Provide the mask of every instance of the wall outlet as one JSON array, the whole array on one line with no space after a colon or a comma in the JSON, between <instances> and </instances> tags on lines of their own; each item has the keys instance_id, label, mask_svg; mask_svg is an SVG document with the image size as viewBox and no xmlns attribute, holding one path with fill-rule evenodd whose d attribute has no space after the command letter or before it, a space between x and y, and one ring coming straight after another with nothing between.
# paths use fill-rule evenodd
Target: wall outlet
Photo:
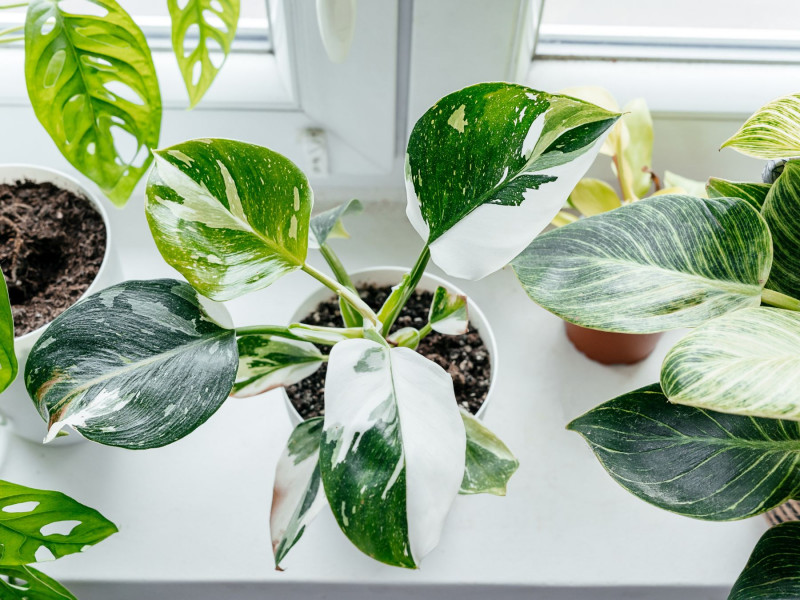
<instances>
[{"instance_id":1,"label":"wall outlet","mask_svg":"<svg viewBox=\"0 0 800 600\"><path fill-rule=\"evenodd\" d=\"M306 171L309 176L322 177L329 177L328 147L326 130L319 128L308 128L303 130L301 137L303 146L305 153L307 167Z\"/></svg>"}]
</instances>

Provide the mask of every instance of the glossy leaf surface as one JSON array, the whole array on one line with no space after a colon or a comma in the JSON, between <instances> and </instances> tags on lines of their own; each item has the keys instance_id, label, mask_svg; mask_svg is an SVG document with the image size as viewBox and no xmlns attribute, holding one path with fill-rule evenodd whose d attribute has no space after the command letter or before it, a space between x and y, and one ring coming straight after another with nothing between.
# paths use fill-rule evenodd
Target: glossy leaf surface
<instances>
[{"instance_id":1,"label":"glossy leaf surface","mask_svg":"<svg viewBox=\"0 0 800 600\"><path fill-rule=\"evenodd\" d=\"M505 495L508 482L519 466L519 462L504 443L478 419L466 411L462 409L461 414L465 427L467 443L465 469L459 494L475 494L486 493L501 496Z\"/></svg>"},{"instance_id":2,"label":"glossy leaf surface","mask_svg":"<svg viewBox=\"0 0 800 600\"><path fill-rule=\"evenodd\" d=\"M800 522L788 522L773 527L762 536L730 593L727 600L784 600L800 597Z\"/></svg>"},{"instance_id":3,"label":"glossy leaf surface","mask_svg":"<svg viewBox=\"0 0 800 600\"><path fill-rule=\"evenodd\" d=\"M707 196L711 198L728 197L739 198L746 201L757 210L760 212L771 186L772 185L763 183L735 182L712 177L708 181L706 185Z\"/></svg>"},{"instance_id":4,"label":"glossy leaf surface","mask_svg":"<svg viewBox=\"0 0 800 600\"><path fill-rule=\"evenodd\" d=\"M0 596L5 600L78 600L64 586L41 572L29 566L0 566Z\"/></svg>"},{"instance_id":5,"label":"glossy leaf surface","mask_svg":"<svg viewBox=\"0 0 800 600\"><path fill-rule=\"evenodd\" d=\"M796 298L800 298L800 161L790 161L785 164L783 171L766 196L761 212L769 227L773 241L773 263L766 286L768 288Z\"/></svg>"},{"instance_id":6,"label":"glossy leaf surface","mask_svg":"<svg viewBox=\"0 0 800 600\"><path fill-rule=\"evenodd\" d=\"M311 343L296 341L269 335L246 335L238 338L237 342L239 361L239 365L232 393L233 397L247 397L263 393L277 387L293 385L316 372L325 359L316 347Z\"/></svg>"},{"instance_id":7,"label":"glossy leaf surface","mask_svg":"<svg viewBox=\"0 0 800 600\"><path fill-rule=\"evenodd\" d=\"M730 147L748 156L765 159L774 159L800 155L800 93L779 98L765 105L753 114L732 137L722 144L722 148Z\"/></svg>"},{"instance_id":8,"label":"glossy leaf surface","mask_svg":"<svg viewBox=\"0 0 800 600\"><path fill-rule=\"evenodd\" d=\"M5 277L0 272L0 392L7 388L15 378L18 370L18 365L14 348L14 326L7 286L5 281Z\"/></svg>"}]
</instances>

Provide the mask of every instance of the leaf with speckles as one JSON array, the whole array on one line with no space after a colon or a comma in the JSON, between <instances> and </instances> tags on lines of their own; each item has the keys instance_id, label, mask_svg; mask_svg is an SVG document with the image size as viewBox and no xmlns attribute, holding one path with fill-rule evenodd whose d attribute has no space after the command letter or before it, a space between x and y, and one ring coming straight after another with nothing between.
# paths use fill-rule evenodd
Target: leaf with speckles
<instances>
[{"instance_id":1,"label":"leaf with speckles","mask_svg":"<svg viewBox=\"0 0 800 600\"><path fill-rule=\"evenodd\" d=\"M464 426L455 400L452 378L440 367L409 348L392 348L368 339L355 339L337 343L330 355L325 388L326 409L320 455L320 468L327 499L342 530L360 550L379 561L396 566L416 568L423 557L437 545L449 509L460 488L464 474L466 440Z\"/></svg>"},{"instance_id":2,"label":"leaf with speckles","mask_svg":"<svg viewBox=\"0 0 800 600\"><path fill-rule=\"evenodd\" d=\"M3 274L0 272L0 393L7 388L15 378L17 374L18 366L14 348L14 326L7 286Z\"/></svg>"},{"instance_id":3,"label":"leaf with speckles","mask_svg":"<svg viewBox=\"0 0 800 600\"><path fill-rule=\"evenodd\" d=\"M181 273L197 291L215 300L224 301L267 286L283 275L302 267L307 255L309 222L313 199L313 193L305 176L300 169L285 157L266 148L236 141L220 139L187 141L155 152L155 165L148 182L146 204L147 219L156 244L164 259Z\"/></svg>"},{"instance_id":4,"label":"leaf with speckles","mask_svg":"<svg viewBox=\"0 0 800 600\"><path fill-rule=\"evenodd\" d=\"M345 216L358 214L363 211L363 206L359 200L352 199L333 208L313 216L310 221L309 236L309 245L315 247L325 244L329 239L341 238L345 239L349 238L349 234L344 227L342 220Z\"/></svg>"},{"instance_id":5,"label":"leaf with speckles","mask_svg":"<svg viewBox=\"0 0 800 600\"><path fill-rule=\"evenodd\" d=\"M292 385L315 373L326 359L313 344L269 335L242 335L237 341L239 360L239 365L232 393L233 397L246 397L260 394L278 387Z\"/></svg>"},{"instance_id":6,"label":"leaf with speckles","mask_svg":"<svg viewBox=\"0 0 800 600\"><path fill-rule=\"evenodd\" d=\"M462 408L461 415L465 427L467 444L466 453L465 470L459 494L467 495L486 493L505 497L508 482L519 466L519 462L504 443L478 419Z\"/></svg>"},{"instance_id":7,"label":"leaf with speckles","mask_svg":"<svg viewBox=\"0 0 800 600\"><path fill-rule=\"evenodd\" d=\"M135 280L112 286L81 301L57 317L32 349L25 370L26 387L41 415L48 423L47 442L67 425L74 427L86 438L107 445L138 449L164 446L184 437L210 418L226 399L233 385L238 363L235 332L221 326L211 318L194 289L186 283L170 279L145 281ZM228 318L222 306L213 306L222 318Z\"/></svg>"},{"instance_id":8,"label":"leaf with speckles","mask_svg":"<svg viewBox=\"0 0 800 600\"><path fill-rule=\"evenodd\" d=\"M727 600L783 600L800 598L800 522L787 522L771 528L761 537L729 595Z\"/></svg>"},{"instance_id":9,"label":"leaf with speckles","mask_svg":"<svg viewBox=\"0 0 800 600\"><path fill-rule=\"evenodd\" d=\"M64 586L41 572L29 566L4 567L0 566L0 596L5 600L78 600Z\"/></svg>"},{"instance_id":10,"label":"leaf with speckles","mask_svg":"<svg viewBox=\"0 0 800 600\"><path fill-rule=\"evenodd\" d=\"M483 83L462 89L441 99L420 118L410 135L406 159L407 214L412 224L429 245L433 261L449 275L470 279L479 279L505 266L557 215L572 190L591 164L619 115L578 99L541 92L519 85L504 83Z\"/></svg>"},{"instance_id":11,"label":"leaf with speckles","mask_svg":"<svg viewBox=\"0 0 800 600\"><path fill-rule=\"evenodd\" d=\"M0 480L0 566L22 565L56 559L71 554L83 551L85 547L96 544L117 532L117 528L97 511L82 504L59 492L35 489Z\"/></svg>"},{"instance_id":12,"label":"leaf with speckles","mask_svg":"<svg viewBox=\"0 0 800 600\"><path fill-rule=\"evenodd\" d=\"M677 195L665 195L636 202L602 214L580 220L539 236L513 261L512 266L524 289L535 302L567 321L593 329L632 333L648 333L683 327L693 327L727 312L760 304L760 297L772 263L772 239L764 219L744 200L729 198L703 199Z\"/></svg>"},{"instance_id":13,"label":"leaf with speckles","mask_svg":"<svg viewBox=\"0 0 800 600\"><path fill-rule=\"evenodd\" d=\"M286 447L279 460L276 471L270 520L270 527L275 564L277 568L289 551L304 533L306 527L316 516L325 504L325 497L321 483L319 464L319 448L322 435L323 417L315 417L302 422L293 430Z\"/></svg>"},{"instance_id":14,"label":"leaf with speckles","mask_svg":"<svg viewBox=\"0 0 800 600\"><path fill-rule=\"evenodd\" d=\"M709 178L706 186L707 196L711 198L728 197L739 198L746 201L757 210L761 209L772 184L764 183L735 182L716 178Z\"/></svg>"},{"instance_id":15,"label":"leaf with speckles","mask_svg":"<svg viewBox=\"0 0 800 600\"><path fill-rule=\"evenodd\" d=\"M453 294L440 285L434 292L428 319L432 330L445 335L461 335L467 333L469 324L468 318L467 297L463 295Z\"/></svg>"},{"instance_id":16,"label":"leaf with speckles","mask_svg":"<svg viewBox=\"0 0 800 600\"><path fill-rule=\"evenodd\" d=\"M582 435L589 444L602 465L621 486L648 503L685 516L714 521L736 520L760 514L800 495L800 424L793 421L740 416L714 412L670 403L657 383L623 395L597 407L570 423L567 428Z\"/></svg>"}]
</instances>

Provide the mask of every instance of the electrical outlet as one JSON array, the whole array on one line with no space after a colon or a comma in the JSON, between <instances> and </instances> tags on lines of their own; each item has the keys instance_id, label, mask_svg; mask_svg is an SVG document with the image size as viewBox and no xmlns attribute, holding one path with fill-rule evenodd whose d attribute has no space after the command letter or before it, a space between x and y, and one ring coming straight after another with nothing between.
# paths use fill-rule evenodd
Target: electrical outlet
<instances>
[{"instance_id":1,"label":"electrical outlet","mask_svg":"<svg viewBox=\"0 0 800 600\"><path fill-rule=\"evenodd\" d=\"M321 128L308 128L303 130L302 135L302 145L305 151L307 168L306 171L309 176L324 177L329 177L329 167L328 154L327 135L325 130Z\"/></svg>"}]
</instances>

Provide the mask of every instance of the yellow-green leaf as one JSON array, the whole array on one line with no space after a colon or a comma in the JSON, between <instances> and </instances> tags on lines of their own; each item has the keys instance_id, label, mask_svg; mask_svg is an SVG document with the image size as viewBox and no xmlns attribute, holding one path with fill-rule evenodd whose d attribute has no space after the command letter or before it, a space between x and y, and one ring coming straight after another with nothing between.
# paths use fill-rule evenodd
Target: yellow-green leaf
<instances>
[{"instance_id":1,"label":"yellow-green leaf","mask_svg":"<svg viewBox=\"0 0 800 600\"><path fill-rule=\"evenodd\" d=\"M758 158L768 159L783 158L800 154L800 94L793 94L776 99L763 106L750 117L734 135L722 144L722 148L730 147L746 155Z\"/></svg>"},{"instance_id":2,"label":"yellow-green leaf","mask_svg":"<svg viewBox=\"0 0 800 600\"><path fill-rule=\"evenodd\" d=\"M569 197L569 202L579 211L585 216L591 216L609 211L621 206L621 202L618 196L612 187L607 183L601 180L590 178L584 178L575 187Z\"/></svg>"}]
</instances>

